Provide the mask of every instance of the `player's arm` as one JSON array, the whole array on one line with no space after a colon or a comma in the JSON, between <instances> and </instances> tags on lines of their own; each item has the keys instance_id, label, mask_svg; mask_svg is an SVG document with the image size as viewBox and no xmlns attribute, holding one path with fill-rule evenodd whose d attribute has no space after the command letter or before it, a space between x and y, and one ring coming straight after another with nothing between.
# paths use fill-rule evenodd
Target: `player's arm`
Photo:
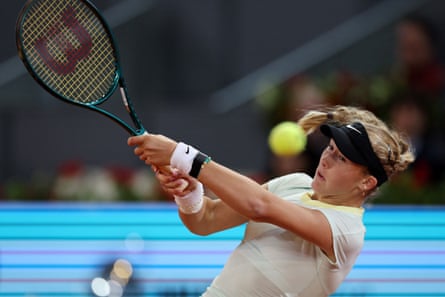
<instances>
[{"instance_id":1,"label":"player's arm","mask_svg":"<svg viewBox=\"0 0 445 297\"><path fill-rule=\"evenodd\" d=\"M180 211L179 212L180 217L185 226L193 233L201 235L207 235L238 226L248 221L248 219L232 209L220 199L214 199L204 196L203 206L199 212L195 214L186 214Z\"/></svg>"},{"instance_id":2,"label":"player's arm","mask_svg":"<svg viewBox=\"0 0 445 297\"><path fill-rule=\"evenodd\" d=\"M197 178L219 197L230 208L244 217L257 221L271 223L286 229L317 245L330 257L334 256L333 247L332 231L328 222L324 215L318 211L305 208L283 200L265 189L253 180L213 161L202 167ZM137 156L148 164L169 165L174 152L178 152L178 143L162 135L144 135L129 138L128 144L136 147L134 151ZM186 156L183 163L171 164L177 167L187 163ZM189 168L183 172L190 172Z\"/></svg>"},{"instance_id":3,"label":"player's arm","mask_svg":"<svg viewBox=\"0 0 445 297\"><path fill-rule=\"evenodd\" d=\"M154 168L156 173L156 177L164 191L170 195L175 196L175 200L178 205L179 216L186 227L193 233L201 235L206 235L210 234L240 225L246 222L247 218L235 211L220 199L213 199L204 195L202 189L198 187L198 181L177 171L173 170L169 167L163 167L161 171Z\"/></svg>"},{"instance_id":4,"label":"player's arm","mask_svg":"<svg viewBox=\"0 0 445 297\"><path fill-rule=\"evenodd\" d=\"M212 161L201 169L199 176L199 180L215 193L219 197L231 208L245 217L254 221L271 223L288 230L317 245L332 259L334 255L332 233L331 228L325 216L319 211L302 207L284 200L276 196L259 185L253 180L217 163Z\"/></svg>"}]
</instances>

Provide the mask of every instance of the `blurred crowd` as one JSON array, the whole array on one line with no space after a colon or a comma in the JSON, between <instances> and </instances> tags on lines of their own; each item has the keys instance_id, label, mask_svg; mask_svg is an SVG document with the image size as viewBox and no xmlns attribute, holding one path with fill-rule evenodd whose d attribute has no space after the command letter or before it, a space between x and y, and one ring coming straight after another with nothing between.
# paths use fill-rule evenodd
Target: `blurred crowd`
<instances>
[{"instance_id":1,"label":"blurred crowd","mask_svg":"<svg viewBox=\"0 0 445 297\"><path fill-rule=\"evenodd\" d=\"M266 96L257 99L265 109L270 128L281 121L289 120L297 121L304 111L320 105L333 105L340 104L366 107L382 118L393 128L405 133L415 150L416 160L407 173L398 177L381 192L382 199L375 199L384 203L445 203L445 121L443 116L445 111L445 69L439 49L440 36L429 20L417 15L404 16L394 27L395 41L395 59L388 71L370 77L344 72L337 72L322 78L315 78L300 74L280 85ZM303 171L313 175L321 150L325 145L326 140L316 133L309 137L306 151L300 155L288 157L280 157L272 154L267 169L267 178L295 171Z\"/></svg>"}]
</instances>

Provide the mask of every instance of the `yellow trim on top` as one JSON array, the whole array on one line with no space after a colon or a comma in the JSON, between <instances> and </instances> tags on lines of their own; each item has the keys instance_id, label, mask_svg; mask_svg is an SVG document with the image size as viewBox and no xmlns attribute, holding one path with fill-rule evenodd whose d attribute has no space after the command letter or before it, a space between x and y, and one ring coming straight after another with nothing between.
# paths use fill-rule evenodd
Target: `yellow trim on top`
<instances>
[{"instance_id":1,"label":"yellow trim on top","mask_svg":"<svg viewBox=\"0 0 445 297\"><path fill-rule=\"evenodd\" d=\"M306 192L301 198L301 202L308 205L318 207L335 209L341 211L351 213L362 216L364 212L364 208L363 207L357 208L358 207L343 206L330 204L322 202L317 200L313 200L311 197L312 193L310 192Z\"/></svg>"}]
</instances>

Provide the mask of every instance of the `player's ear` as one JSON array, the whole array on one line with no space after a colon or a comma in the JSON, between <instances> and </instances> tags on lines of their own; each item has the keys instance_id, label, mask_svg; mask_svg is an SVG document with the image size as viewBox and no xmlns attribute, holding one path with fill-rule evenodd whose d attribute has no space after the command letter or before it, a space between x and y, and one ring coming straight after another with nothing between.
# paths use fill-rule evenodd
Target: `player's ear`
<instances>
[{"instance_id":1,"label":"player's ear","mask_svg":"<svg viewBox=\"0 0 445 297\"><path fill-rule=\"evenodd\" d=\"M361 186L363 191L369 191L373 189L377 186L378 181L377 180L374 176L370 175L367 175L362 181L362 182Z\"/></svg>"}]
</instances>

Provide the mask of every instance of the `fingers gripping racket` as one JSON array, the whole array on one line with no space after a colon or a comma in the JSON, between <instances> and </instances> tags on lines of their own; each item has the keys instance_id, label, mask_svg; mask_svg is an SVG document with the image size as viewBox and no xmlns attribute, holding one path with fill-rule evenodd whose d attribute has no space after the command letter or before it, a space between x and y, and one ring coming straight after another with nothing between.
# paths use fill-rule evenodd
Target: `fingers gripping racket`
<instances>
[{"instance_id":1,"label":"fingers gripping racket","mask_svg":"<svg viewBox=\"0 0 445 297\"><path fill-rule=\"evenodd\" d=\"M141 135L146 131L141 122L138 118L128 95L120 65L117 47L110 28L95 6L87 0L28 0L18 16L16 28L16 41L19 55L29 72L36 81L54 96L65 101L100 113L111 119L120 125L132 135ZM130 125L117 116L98 106L111 97L118 87L125 107L134 125Z\"/></svg>"}]
</instances>

